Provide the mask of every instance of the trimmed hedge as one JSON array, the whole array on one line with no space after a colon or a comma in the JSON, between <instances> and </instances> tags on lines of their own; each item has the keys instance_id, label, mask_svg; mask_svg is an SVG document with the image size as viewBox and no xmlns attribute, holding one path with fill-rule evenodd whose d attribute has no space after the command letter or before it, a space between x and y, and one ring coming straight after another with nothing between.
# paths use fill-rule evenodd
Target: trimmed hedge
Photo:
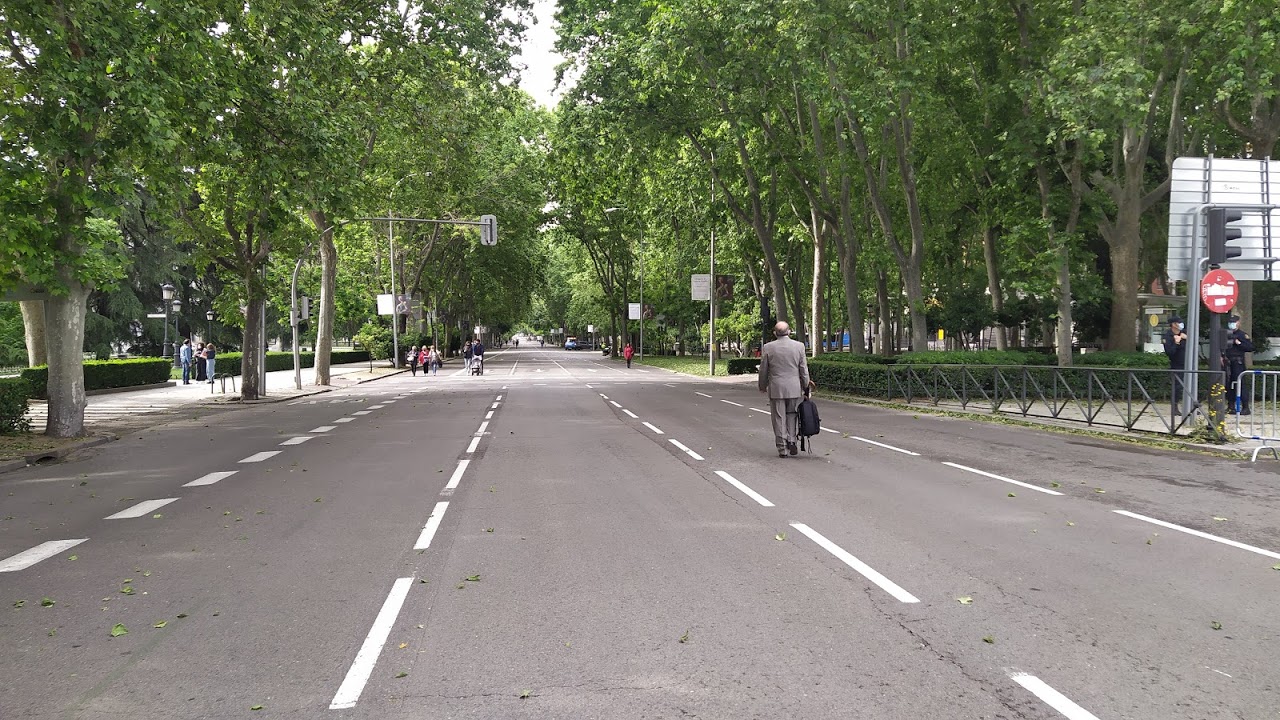
<instances>
[{"instance_id":1,"label":"trimmed hedge","mask_svg":"<svg viewBox=\"0 0 1280 720\"><path fill-rule=\"evenodd\" d=\"M759 370L759 358L730 358L728 361L728 375L757 374Z\"/></svg>"},{"instance_id":2,"label":"trimmed hedge","mask_svg":"<svg viewBox=\"0 0 1280 720\"><path fill-rule=\"evenodd\" d=\"M1169 368L1169 358L1162 353L1109 351L1073 356L1073 364L1077 367L1106 367L1129 368Z\"/></svg>"},{"instance_id":3,"label":"trimmed hedge","mask_svg":"<svg viewBox=\"0 0 1280 720\"><path fill-rule=\"evenodd\" d=\"M28 409L28 401L31 395L31 389L28 381L20 377L14 378L0 378L0 435L26 432L30 430L29 420L25 417Z\"/></svg>"},{"instance_id":4,"label":"trimmed hedge","mask_svg":"<svg viewBox=\"0 0 1280 720\"><path fill-rule=\"evenodd\" d=\"M215 373L222 374L240 375L243 354L239 352L218 353L215 359ZM293 369L293 352L268 352L266 358L266 368L268 372L289 370ZM330 365L370 361L369 352L365 350L355 350L353 351L332 351L330 357ZM300 368L314 368L315 353L303 351L300 355Z\"/></svg>"},{"instance_id":5,"label":"trimmed hedge","mask_svg":"<svg viewBox=\"0 0 1280 720\"><path fill-rule=\"evenodd\" d=\"M170 378L171 360L162 358L137 358L133 359L98 361L83 361L84 382L86 391L147 385L167 382ZM47 365L24 369L20 374L31 386L31 397L46 399L47 395L48 370Z\"/></svg>"},{"instance_id":6,"label":"trimmed hedge","mask_svg":"<svg viewBox=\"0 0 1280 720\"><path fill-rule=\"evenodd\" d=\"M1025 365L1040 366L1056 364L1056 358L1043 353L1014 350L984 350L980 351L925 351L904 353L896 357L896 364L925 365L1007 365L1016 366Z\"/></svg>"}]
</instances>

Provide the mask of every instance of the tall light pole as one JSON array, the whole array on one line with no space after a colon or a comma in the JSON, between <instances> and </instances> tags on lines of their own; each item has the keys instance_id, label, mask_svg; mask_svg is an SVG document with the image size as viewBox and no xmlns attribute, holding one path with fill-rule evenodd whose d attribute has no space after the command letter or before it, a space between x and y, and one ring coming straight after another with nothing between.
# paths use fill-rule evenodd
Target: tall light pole
<instances>
[{"instance_id":1,"label":"tall light pole","mask_svg":"<svg viewBox=\"0 0 1280 720\"><path fill-rule=\"evenodd\" d=\"M178 325L179 319L178 313L180 313L182 306L182 302L176 298L172 300L172 307L174 314L174 346L173 359L175 367L180 365L180 357L177 349L178 341L180 337L179 329Z\"/></svg>"},{"instance_id":2,"label":"tall light pole","mask_svg":"<svg viewBox=\"0 0 1280 720\"><path fill-rule=\"evenodd\" d=\"M171 353L168 338L168 324L169 306L174 297L175 287L170 283L167 282L161 285L162 297L162 304L165 316L164 319L164 339L162 345L162 357L167 357L166 353Z\"/></svg>"},{"instance_id":3,"label":"tall light pole","mask_svg":"<svg viewBox=\"0 0 1280 720\"><path fill-rule=\"evenodd\" d=\"M210 341L212 336L212 322L214 318L214 312L210 310L205 313L207 324L207 332L206 343Z\"/></svg>"},{"instance_id":4,"label":"tall light pole","mask_svg":"<svg viewBox=\"0 0 1280 720\"><path fill-rule=\"evenodd\" d=\"M639 294L640 306L639 321L640 323L638 357L643 358L644 354L644 299L643 286L644 274L643 251L643 234L638 241L640 251L639 264L640 268L639 277ZM617 206L604 209L605 214L610 214L614 212L627 210L627 206Z\"/></svg>"},{"instance_id":5,"label":"tall light pole","mask_svg":"<svg viewBox=\"0 0 1280 720\"><path fill-rule=\"evenodd\" d=\"M396 289L395 270L394 237L393 202L394 194L400 183L419 174L415 172L402 177L394 184L389 194L388 229L389 255L389 267L391 278L391 289L393 309L392 319L393 341L393 367L398 369L400 365L400 357L398 341L399 310Z\"/></svg>"}]
</instances>

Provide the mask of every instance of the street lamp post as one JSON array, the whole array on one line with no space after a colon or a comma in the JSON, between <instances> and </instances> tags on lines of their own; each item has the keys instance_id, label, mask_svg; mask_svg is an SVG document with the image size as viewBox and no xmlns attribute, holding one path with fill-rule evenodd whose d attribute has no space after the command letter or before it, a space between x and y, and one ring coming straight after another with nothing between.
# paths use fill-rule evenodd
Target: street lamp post
<instances>
[{"instance_id":1,"label":"street lamp post","mask_svg":"<svg viewBox=\"0 0 1280 720\"><path fill-rule=\"evenodd\" d=\"M174 299L175 287L170 283L167 282L161 285L162 297L162 304L164 312L164 337L162 345L162 357L170 356L171 352L168 337L168 326L169 304Z\"/></svg>"},{"instance_id":2,"label":"street lamp post","mask_svg":"<svg viewBox=\"0 0 1280 720\"><path fill-rule=\"evenodd\" d=\"M640 268L639 277L639 285L640 315L639 320L640 324L639 337L638 357L643 358L644 354L644 298L643 287L644 273L643 250L643 234L639 240L640 253L639 264ZM617 206L604 209L605 214L626 210L627 206Z\"/></svg>"},{"instance_id":3,"label":"street lamp post","mask_svg":"<svg viewBox=\"0 0 1280 720\"><path fill-rule=\"evenodd\" d=\"M214 318L214 313L212 310L208 310L205 315L207 322L207 336L205 339L206 343L210 341L212 336L212 322Z\"/></svg>"},{"instance_id":4,"label":"street lamp post","mask_svg":"<svg viewBox=\"0 0 1280 720\"><path fill-rule=\"evenodd\" d=\"M396 290L395 269L393 200L394 194L400 183L419 174L415 172L402 177L394 184L389 194L388 229L389 255L389 267L391 278L391 292L393 304L392 324L393 336L393 367L399 369L401 360L398 341L399 307ZM428 171L427 176L432 175Z\"/></svg>"},{"instance_id":5,"label":"street lamp post","mask_svg":"<svg viewBox=\"0 0 1280 720\"><path fill-rule=\"evenodd\" d=\"M179 316L182 306L182 302L176 298L172 300L172 307L174 315L174 344L173 361L175 367L180 365L180 356L177 347L180 336L178 325L179 321Z\"/></svg>"}]
</instances>

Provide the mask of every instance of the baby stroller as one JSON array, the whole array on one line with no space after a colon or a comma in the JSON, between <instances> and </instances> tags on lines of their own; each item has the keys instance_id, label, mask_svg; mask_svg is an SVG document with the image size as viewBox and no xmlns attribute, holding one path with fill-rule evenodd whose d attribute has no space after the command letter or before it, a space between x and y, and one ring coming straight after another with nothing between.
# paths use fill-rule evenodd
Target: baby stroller
<instances>
[{"instance_id":1,"label":"baby stroller","mask_svg":"<svg viewBox=\"0 0 1280 720\"><path fill-rule=\"evenodd\" d=\"M472 360L471 375L483 375L483 355L480 355L473 358Z\"/></svg>"}]
</instances>

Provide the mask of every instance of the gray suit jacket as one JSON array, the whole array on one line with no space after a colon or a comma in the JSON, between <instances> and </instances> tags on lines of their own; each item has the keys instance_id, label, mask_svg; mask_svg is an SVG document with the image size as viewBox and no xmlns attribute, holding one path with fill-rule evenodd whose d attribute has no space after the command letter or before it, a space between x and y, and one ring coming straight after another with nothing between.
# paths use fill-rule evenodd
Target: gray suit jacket
<instances>
[{"instance_id":1,"label":"gray suit jacket","mask_svg":"<svg viewBox=\"0 0 1280 720\"><path fill-rule=\"evenodd\" d=\"M769 398L799 398L803 396L803 391L809 384L809 375L804 344L789 337L777 339L763 346L759 368L758 388L762 391L768 390Z\"/></svg>"}]
</instances>

